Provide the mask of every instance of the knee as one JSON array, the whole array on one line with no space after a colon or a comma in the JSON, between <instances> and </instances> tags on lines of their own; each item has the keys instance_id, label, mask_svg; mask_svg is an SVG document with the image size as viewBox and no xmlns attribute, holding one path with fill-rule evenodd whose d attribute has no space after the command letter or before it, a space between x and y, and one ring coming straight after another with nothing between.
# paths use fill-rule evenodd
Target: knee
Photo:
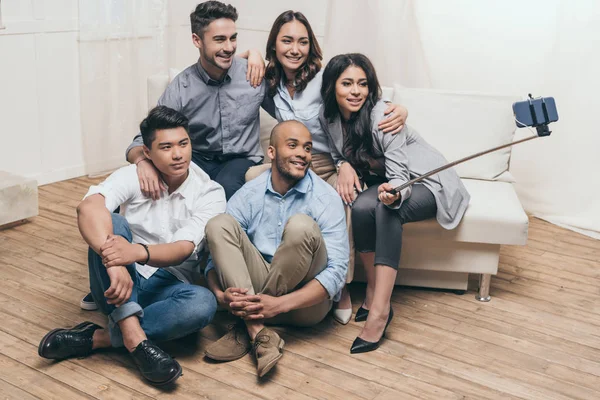
<instances>
[{"instance_id":1,"label":"knee","mask_svg":"<svg viewBox=\"0 0 600 400\"><path fill-rule=\"evenodd\" d=\"M222 236L224 232L232 229L235 225L239 225L235 219L231 215L223 213L216 216L210 219L206 225L205 230L206 239L210 241L212 237L213 238L217 238Z\"/></svg>"},{"instance_id":2,"label":"knee","mask_svg":"<svg viewBox=\"0 0 600 400\"><path fill-rule=\"evenodd\" d=\"M362 221L374 218L376 207L382 203L370 201L370 199L360 196L356 200L352 206L351 216L354 224L359 225Z\"/></svg>"},{"instance_id":3,"label":"knee","mask_svg":"<svg viewBox=\"0 0 600 400\"><path fill-rule=\"evenodd\" d=\"M252 180L260 175L269 169L270 169L271 165L272 164L262 164L260 165L254 166L248 169L248 170L245 175L245 181L248 182Z\"/></svg>"},{"instance_id":4,"label":"knee","mask_svg":"<svg viewBox=\"0 0 600 400\"><path fill-rule=\"evenodd\" d=\"M375 208L375 217L378 224L384 221L394 221L401 226L407 222L405 217L403 213L398 212L398 210L392 209L380 202L378 202Z\"/></svg>"},{"instance_id":5,"label":"knee","mask_svg":"<svg viewBox=\"0 0 600 400\"><path fill-rule=\"evenodd\" d=\"M381 202L377 202L376 206L375 207L375 215L384 214L390 211L391 209Z\"/></svg>"},{"instance_id":6,"label":"knee","mask_svg":"<svg viewBox=\"0 0 600 400\"><path fill-rule=\"evenodd\" d=\"M315 221L307 215L303 214L296 214L290 217L285 226L283 236L287 242L292 241L300 243L306 240L317 239L321 235L320 229Z\"/></svg>"},{"instance_id":7,"label":"knee","mask_svg":"<svg viewBox=\"0 0 600 400\"><path fill-rule=\"evenodd\" d=\"M190 288L187 294L183 296L186 300L186 306L182 307L181 324L178 328L182 333L186 334L200 330L209 324L212 320L217 310L217 302L213 293L205 287L199 286L194 286Z\"/></svg>"},{"instance_id":8,"label":"knee","mask_svg":"<svg viewBox=\"0 0 600 400\"><path fill-rule=\"evenodd\" d=\"M128 222L122 215L114 213L111 214L112 220L113 230L113 234L118 235L123 237L130 242L132 241L132 236Z\"/></svg>"}]
</instances>

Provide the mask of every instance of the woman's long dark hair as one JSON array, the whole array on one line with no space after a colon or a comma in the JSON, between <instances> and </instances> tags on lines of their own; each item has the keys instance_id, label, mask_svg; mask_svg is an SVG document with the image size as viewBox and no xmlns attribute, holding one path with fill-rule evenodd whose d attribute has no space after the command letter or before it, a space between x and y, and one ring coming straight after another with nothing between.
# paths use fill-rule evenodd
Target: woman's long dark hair
<instances>
[{"instance_id":1,"label":"woman's long dark hair","mask_svg":"<svg viewBox=\"0 0 600 400\"><path fill-rule=\"evenodd\" d=\"M277 37L282 26L287 23L296 20L303 24L307 30L310 46L309 54L305 63L297 71L294 83L296 91L301 91L305 89L308 83L321 69L322 52L314 33L306 17L300 12L296 12L289 10L279 15L274 22L269 35L266 47L266 58L268 62L265 73L265 79L268 85L268 94L271 98L275 95L282 76L284 76L282 67L277 58L275 49Z\"/></svg>"},{"instance_id":2,"label":"woman's long dark hair","mask_svg":"<svg viewBox=\"0 0 600 400\"><path fill-rule=\"evenodd\" d=\"M356 53L337 55L331 59L324 70L321 91L324 107L324 115L330 123L339 115L341 118L339 106L336 100L336 83L340 76L348 67L353 66L360 68L365 72L369 93L365 102L359 111L352 114L346 125L346 140L344 141L343 152L353 166L360 168L368 168L370 159L374 158L371 113L381 96L381 90L375 69L369 59L362 54Z\"/></svg>"}]
</instances>

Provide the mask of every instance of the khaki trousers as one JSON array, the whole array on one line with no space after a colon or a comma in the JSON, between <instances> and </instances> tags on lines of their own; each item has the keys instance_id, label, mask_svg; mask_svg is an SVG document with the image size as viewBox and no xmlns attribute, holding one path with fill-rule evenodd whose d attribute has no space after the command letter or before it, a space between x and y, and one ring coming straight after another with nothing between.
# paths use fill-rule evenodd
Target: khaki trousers
<instances>
[{"instance_id":1,"label":"khaki trousers","mask_svg":"<svg viewBox=\"0 0 600 400\"><path fill-rule=\"evenodd\" d=\"M312 157L311 169L322 179L335 188L336 186L338 176L336 170L333 160L330 154L324 153L314 154ZM352 282L354 273L355 252L352 228L351 207L346 205L345 204L346 221L349 243L350 252L349 257L348 271L346 283ZM260 175L271 167L270 163L262 164L249 168L245 176L246 182L250 181Z\"/></svg>"},{"instance_id":2,"label":"khaki trousers","mask_svg":"<svg viewBox=\"0 0 600 400\"><path fill-rule=\"evenodd\" d=\"M281 243L274 255L272 262L268 263L250 240L237 221L229 214L220 214L209 221L206 227L206 240L215 265L215 270L223 290L230 287L247 288L249 294L261 293L279 297L298 289L311 280L327 266L326 247L318 225L308 215L296 214L289 219L284 229ZM268 324L286 324L298 326L312 326L323 320L331 308L333 302L328 299L312 306L287 312L264 322Z\"/></svg>"}]
</instances>

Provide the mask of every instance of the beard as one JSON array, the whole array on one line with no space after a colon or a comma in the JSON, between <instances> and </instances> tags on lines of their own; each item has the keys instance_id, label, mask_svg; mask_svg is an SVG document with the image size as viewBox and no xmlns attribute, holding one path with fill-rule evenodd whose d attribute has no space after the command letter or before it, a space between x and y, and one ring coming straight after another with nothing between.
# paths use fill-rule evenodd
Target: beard
<instances>
[{"instance_id":1,"label":"beard","mask_svg":"<svg viewBox=\"0 0 600 400\"><path fill-rule=\"evenodd\" d=\"M290 182L296 182L304 178L307 172L308 168L310 164L307 165L303 172L294 173L291 169L288 163L289 159L281 159L276 157L275 164L277 170L282 177Z\"/></svg>"},{"instance_id":2,"label":"beard","mask_svg":"<svg viewBox=\"0 0 600 400\"><path fill-rule=\"evenodd\" d=\"M231 55L229 62L226 64L226 62L218 57L218 55L228 55L221 52L217 52L219 53L215 53L212 57L205 56L204 59L210 64L219 69L223 71L227 71L231 66L233 61L233 57L235 56L235 52L232 52Z\"/></svg>"}]
</instances>

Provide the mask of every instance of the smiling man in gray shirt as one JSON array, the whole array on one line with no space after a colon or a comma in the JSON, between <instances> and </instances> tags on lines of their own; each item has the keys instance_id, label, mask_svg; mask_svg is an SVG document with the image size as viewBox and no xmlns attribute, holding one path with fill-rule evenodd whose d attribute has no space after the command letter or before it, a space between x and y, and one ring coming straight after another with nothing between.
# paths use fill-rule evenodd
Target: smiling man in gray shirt
<instances>
[{"instance_id":1,"label":"smiling man in gray shirt","mask_svg":"<svg viewBox=\"0 0 600 400\"><path fill-rule=\"evenodd\" d=\"M190 16L193 42L200 54L199 61L182 72L171 82L157 103L167 106L184 114L190 119L189 132L193 149L192 160L214 180L223 186L228 200L245 182L244 176L247 169L263 160L263 154L259 140L259 109L262 103L266 110L269 103L265 101L264 83L253 88L247 80L248 65L246 60L234 57L237 45L236 21L238 16L235 7L216 1L207 1L199 4ZM136 164L142 192L156 199L160 196L162 183L156 170L143 153L141 136L137 135L126 151L127 161Z\"/></svg>"}]
</instances>

